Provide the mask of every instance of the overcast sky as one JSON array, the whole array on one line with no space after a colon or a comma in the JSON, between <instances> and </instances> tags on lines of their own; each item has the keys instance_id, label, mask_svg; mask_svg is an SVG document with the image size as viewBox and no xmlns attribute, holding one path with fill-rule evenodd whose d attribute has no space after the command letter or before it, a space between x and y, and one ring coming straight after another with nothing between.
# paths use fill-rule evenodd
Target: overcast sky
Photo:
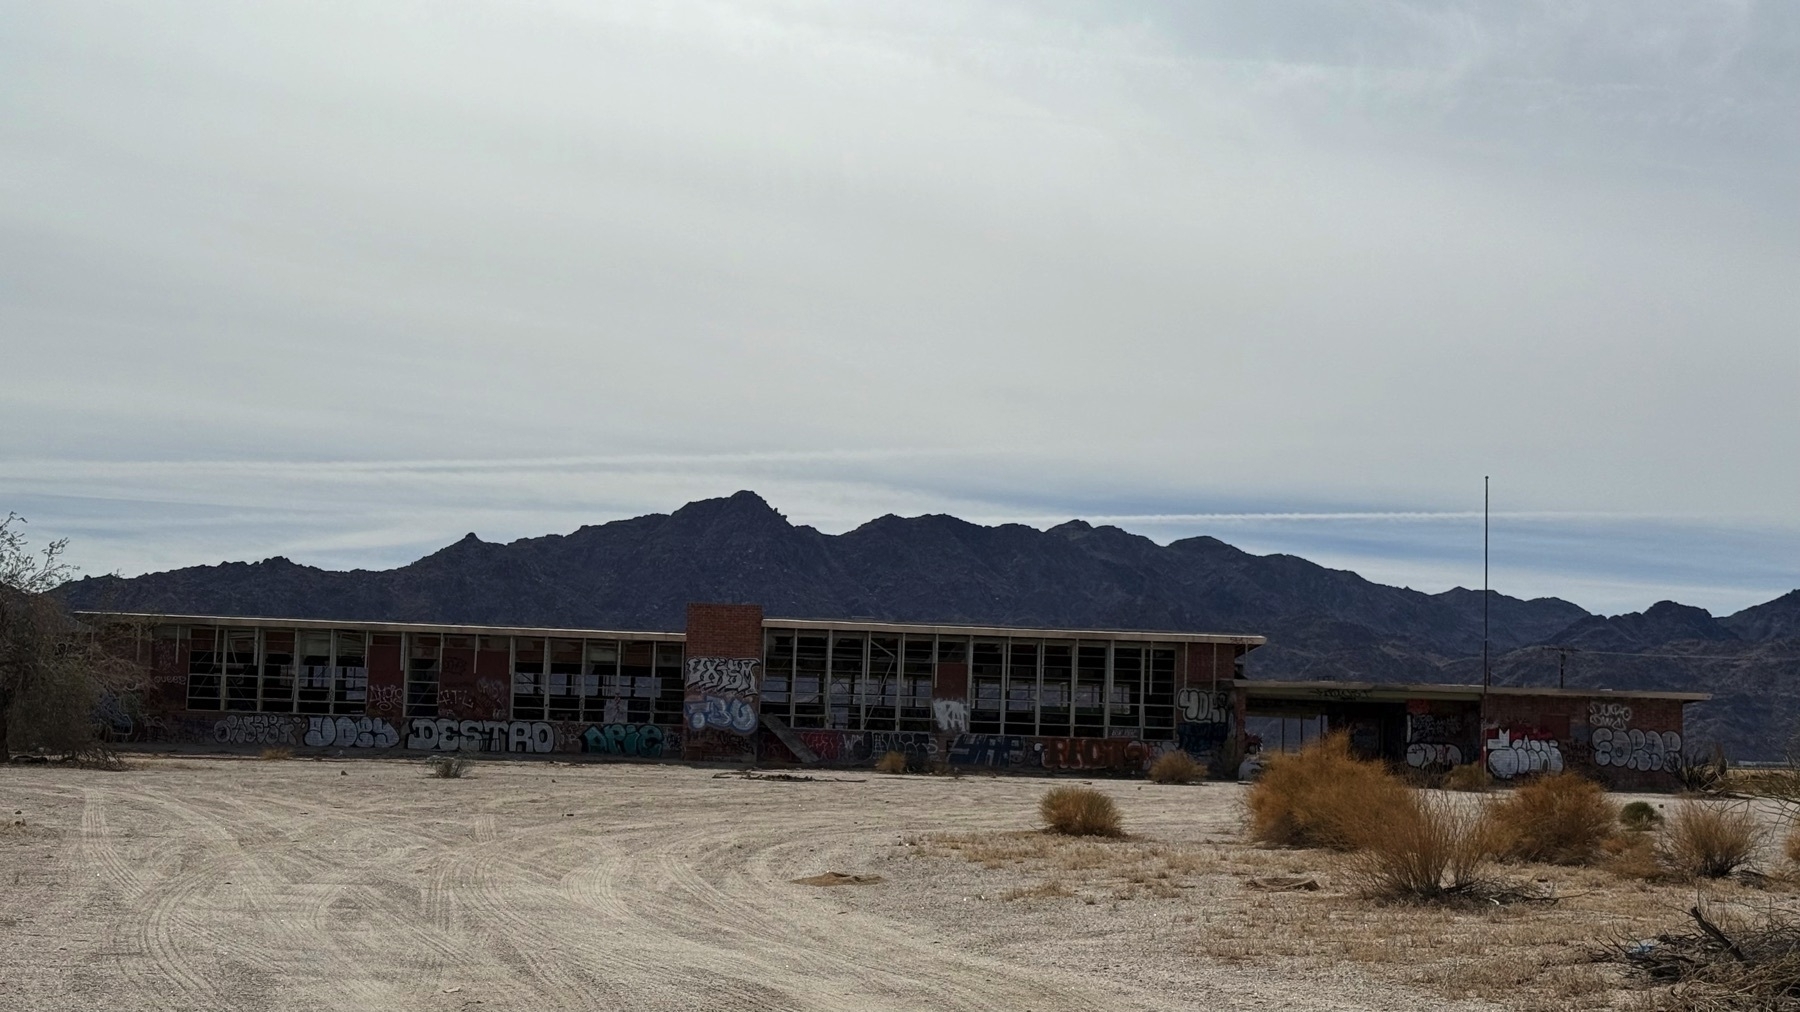
<instances>
[{"instance_id":1,"label":"overcast sky","mask_svg":"<svg viewBox=\"0 0 1800 1012\"><path fill-rule=\"evenodd\" d=\"M1479 583L1482 475L1494 476L1495 588L1618 613L1671 597L1724 613L1800 586L1800 4L1775 2L1213 3L803 3L385 2L64 4L0 1L0 507L25 513L37 539L67 535L87 573L282 556L319 565L389 567L473 531L492 541L559 531L753 487L794 520L837 532L889 511L1048 525L1076 515L1166 540L1206 532L1256 552L1287 551L1426 591Z\"/></svg>"}]
</instances>

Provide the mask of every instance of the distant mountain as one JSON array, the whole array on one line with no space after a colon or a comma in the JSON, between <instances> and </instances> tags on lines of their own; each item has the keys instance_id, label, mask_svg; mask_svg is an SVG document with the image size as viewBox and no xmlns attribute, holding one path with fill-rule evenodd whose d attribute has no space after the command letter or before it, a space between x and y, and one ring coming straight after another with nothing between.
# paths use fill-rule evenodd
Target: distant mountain
<instances>
[{"instance_id":1,"label":"distant mountain","mask_svg":"<svg viewBox=\"0 0 1800 1012\"><path fill-rule=\"evenodd\" d=\"M679 630L688 601L760 602L770 616L1251 633L1271 638L1250 660L1256 677L1398 681L1479 680L1483 594L1460 588L1435 595L1382 585L1290 555L1251 555L1209 536L1160 545L1117 528L1072 521L1043 532L1023 525L980 526L949 516L881 517L839 536L792 524L753 492L743 492L679 509L501 545L470 536L413 563L387 571L326 571L280 559L184 569L132 578L98 577L71 583L63 592L74 607L229 615ZM1640 614L1603 618L1557 598L1488 597L1496 679L1554 685L1557 647L1581 651L1576 684L1699 689L1731 697L1692 712L1691 735L1715 734L1738 754L1768 754L1785 741L1800 704L1737 707L1736 698L1791 682L1800 645L1800 591L1723 619L1668 601ZM1734 666L1676 656L1683 652L1744 657ZM1675 659L1613 656L1667 653Z\"/></svg>"}]
</instances>

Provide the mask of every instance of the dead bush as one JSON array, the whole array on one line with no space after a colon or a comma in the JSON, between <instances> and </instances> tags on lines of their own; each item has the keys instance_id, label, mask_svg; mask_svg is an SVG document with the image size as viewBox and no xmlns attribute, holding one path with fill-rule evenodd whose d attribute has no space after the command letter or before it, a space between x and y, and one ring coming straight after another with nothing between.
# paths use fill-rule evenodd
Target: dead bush
<instances>
[{"instance_id":1,"label":"dead bush","mask_svg":"<svg viewBox=\"0 0 1800 1012\"><path fill-rule=\"evenodd\" d=\"M1796 828L1787 835L1784 842L1784 854L1790 862L1800 864L1800 828Z\"/></svg>"},{"instance_id":2,"label":"dead bush","mask_svg":"<svg viewBox=\"0 0 1800 1012\"><path fill-rule=\"evenodd\" d=\"M1489 811L1502 855L1515 859L1568 865L1593 863L1601 858L1605 841L1614 834L1618 811L1599 785L1576 774L1566 772L1533 780L1492 805Z\"/></svg>"},{"instance_id":3,"label":"dead bush","mask_svg":"<svg viewBox=\"0 0 1800 1012\"><path fill-rule=\"evenodd\" d=\"M472 764L470 757L462 752L454 752L432 757L428 762L429 776L434 778L455 779L464 777L468 772Z\"/></svg>"},{"instance_id":4,"label":"dead bush","mask_svg":"<svg viewBox=\"0 0 1800 1012\"><path fill-rule=\"evenodd\" d=\"M907 772L909 764L907 755L900 751L887 751L875 764L875 771L886 774L902 774Z\"/></svg>"},{"instance_id":5,"label":"dead bush","mask_svg":"<svg viewBox=\"0 0 1800 1012\"><path fill-rule=\"evenodd\" d=\"M1205 778L1206 770L1186 752L1177 750L1164 753L1151 766L1148 771L1148 777L1153 782L1161 784L1190 784Z\"/></svg>"},{"instance_id":6,"label":"dead bush","mask_svg":"<svg viewBox=\"0 0 1800 1012\"><path fill-rule=\"evenodd\" d=\"M1668 863L1685 874L1706 878L1723 878L1748 862L1755 853L1762 832L1753 814L1746 805L1683 801L1669 820L1664 846Z\"/></svg>"},{"instance_id":7,"label":"dead bush","mask_svg":"<svg viewBox=\"0 0 1800 1012\"><path fill-rule=\"evenodd\" d=\"M1467 764L1457 765L1451 768L1443 779L1442 787L1447 790L1465 792L1486 792L1493 787L1493 778L1479 762Z\"/></svg>"},{"instance_id":8,"label":"dead bush","mask_svg":"<svg viewBox=\"0 0 1800 1012\"><path fill-rule=\"evenodd\" d=\"M1672 1012L1793 1012L1800 1007L1800 926L1778 912L1757 918L1727 915L1714 922L1696 905L1687 911L1699 930L1684 933L1668 932L1647 940L1622 941L1610 947L1610 959L1627 965L1650 984L1673 984L1651 1007Z\"/></svg>"},{"instance_id":9,"label":"dead bush","mask_svg":"<svg viewBox=\"0 0 1800 1012\"><path fill-rule=\"evenodd\" d=\"M1477 898L1485 882L1480 874L1494 856L1493 823L1476 810L1471 810L1441 796L1413 792L1406 806L1386 813L1381 831L1368 837L1363 849L1349 859L1349 877L1358 890L1367 897L1393 901L1432 902L1458 898Z\"/></svg>"},{"instance_id":10,"label":"dead bush","mask_svg":"<svg viewBox=\"0 0 1800 1012\"><path fill-rule=\"evenodd\" d=\"M262 760L269 761L290 760L293 755L292 749L287 747L269 747L263 749L258 757Z\"/></svg>"},{"instance_id":11,"label":"dead bush","mask_svg":"<svg viewBox=\"0 0 1800 1012\"><path fill-rule=\"evenodd\" d=\"M1122 835L1121 820L1117 807L1111 798L1098 790L1086 787L1057 787L1047 792L1040 801L1039 811L1050 832L1075 836L1101 836L1116 837Z\"/></svg>"},{"instance_id":12,"label":"dead bush","mask_svg":"<svg viewBox=\"0 0 1800 1012\"><path fill-rule=\"evenodd\" d=\"M1316 740L1297 752L1272 755L1261 777L1251 787L1246 800L1252 836L1262 842L1280 845L1354 850L1381 832L1390 819L1404 817L1413 805L1412 791L1380 764L1359 760L1350 753L1347 735L1335 733Z\"/></svg>"}]
</instances>

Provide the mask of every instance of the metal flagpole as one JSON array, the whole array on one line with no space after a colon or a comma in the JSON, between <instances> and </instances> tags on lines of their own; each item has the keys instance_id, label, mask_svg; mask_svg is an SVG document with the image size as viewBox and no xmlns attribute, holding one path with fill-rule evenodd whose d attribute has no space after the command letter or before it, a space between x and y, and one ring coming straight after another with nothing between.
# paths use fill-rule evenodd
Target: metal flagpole
<instances>
[{"instance_id":1,"label":"metal flagpole","mask_svg":"<svg viewBox=\"0 0 1800 1012\"><path fill-rule=\"evenodd\" d=\"M1482 659L1483 675L1480 711L1481 758L1484 770L1487 766L1488 695L1491 684L1490 649L1489 644L1489 547L1490 477L1484 475L1483 554L1483 642Z\"/></svg>"}]
</instances>

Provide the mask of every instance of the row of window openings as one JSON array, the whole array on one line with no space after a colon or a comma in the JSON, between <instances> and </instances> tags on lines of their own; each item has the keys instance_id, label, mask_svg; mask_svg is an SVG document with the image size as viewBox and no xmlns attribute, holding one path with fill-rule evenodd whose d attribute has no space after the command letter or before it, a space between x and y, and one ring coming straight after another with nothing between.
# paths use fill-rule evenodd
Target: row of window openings
<instances>
[{"instance_id":1,"label":"row of window openings","mask_svg":"<svg viewBox=\"0 0 1800 1012\"><path fill-rule=\"evenodd\" d=\"M932 687L938 664L968 665L967 727L971 732L1040 735L1173 737L1175 722L1174 690L1176 652L1173 647L1097 641L1051 641L839 634L807 635L773 629L767 636L761 708L800 728L919 731L933 730Z\"/></svg>"},{"instance_id":2,"label":"row of window openings","mask_svg":"<svg viewBox=\"0 0 1800 1012\"><path fill-rule=\"evenodd\" d=\"M968 727L976 733L1168 736L1173 731L1174 648L1089 641L1070 643L931 637L804 636L776 631L769 634L761 707L799 727L929 731L934 727L931 699L936 663L969 664ZM439 682L447 650L510 653L512 718L677 724L683 701L681 644L407 634L406 716L438 716ZM195 628L189 634L188 709L336 714L363 713L367 703L367 635L359 632Z\"/></svg>"}]
</instances>

